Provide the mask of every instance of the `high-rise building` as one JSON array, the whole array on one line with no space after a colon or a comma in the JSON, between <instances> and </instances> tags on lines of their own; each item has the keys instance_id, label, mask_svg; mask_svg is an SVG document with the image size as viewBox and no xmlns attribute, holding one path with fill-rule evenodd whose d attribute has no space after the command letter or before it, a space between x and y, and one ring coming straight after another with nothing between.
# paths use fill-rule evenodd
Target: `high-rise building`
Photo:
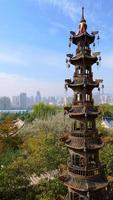
<instances>
[{"instance_id":1,"label":"high-rise building","mask_svg":"<svg viewBox=\"0 0 113 200\"><path fill-rule=\"evenodd\" d=\"M40 103L41 101L41 96L40 91L37 91L36 94L35 101L36 103Z\"/></svg>"},{"instance_id":2,"label":"high-rise building","mask_svg":"<svg viewBox=\"0 0 113 200\"><path fill-rule=\"evenodd\" d=\"M104 173L104 165L100 162L99 157L99 150L102 148L103 144L97 130L96 125L96 119L99 113L97 109L94 106L94 102L92 96L92 92L94 88L98 88L102 80L93 80L92 65L99 62L99 58L97 53L92 54L90 46L92 43L94 44L96 34L98 40L99 38L98 32L92 32L90 35L87 31L87 25L86 21L84 17L84 8L82 11L82 16L79 27L79 31L75 33L76 32L70 31L71 35L70 40L73 44L77 45L76 53L75 55L67 54L67 58L66 62L70 65L70 64L74 65L75 72L74 73L73 80L67 78L65 81L67 88L71 88L74 92L74 96L72 106L68 106L68 105L64 108L66 112L72 120L72 125L71 132L66 139L66 145L69 151L70 157L68 161L68 168L67 172L60 176L61 179L68 188L68 193L66 197L60 197L60 199L71 200L106 200L110 199L108 192L108 182L106 177Z\"/></svg>"},{"instance_id":3,"label":"high-rise building","mask_svg":"<svg viewBox=\"0 0 113 200\"><path fill-rule=\"evenodd\" d=\"M27 107L27 94L25 93L21 93L20 96L20 100L19 98L20 102L20 108L22 109L26 109Z\"/></svg>"},{"instance_id":4,"label":"high-rise building","mask_svg":"<svg viewBox=\"0 0 113 200\"><path fill-rule=\"evenodd\" d=\"M0 100L0 109L3 110L10 110L11 108L11 101L9 97L1 97Z\"/></svg>"},{"instance_id":5,"label":"high-rise building","mask_svg":"<svg viewBox=\"0 0 113 200\"><path fill-rule=\"evenodd\" d=\"M28 97L27 98L27 108L32 108L32 107L34 103L34 97L32 96Z\"/></svg>"},{"instance_id":6,"label":"high-rise building","mask_svg":"<svg viewBox=\"0 0 113 200\"><path fill-rule=\"evenodd\" d=\"M12 107L15 108L19 108L20 103L19 98L19 96L13 96L12 99Z\"/></svg>"}]
</instances>

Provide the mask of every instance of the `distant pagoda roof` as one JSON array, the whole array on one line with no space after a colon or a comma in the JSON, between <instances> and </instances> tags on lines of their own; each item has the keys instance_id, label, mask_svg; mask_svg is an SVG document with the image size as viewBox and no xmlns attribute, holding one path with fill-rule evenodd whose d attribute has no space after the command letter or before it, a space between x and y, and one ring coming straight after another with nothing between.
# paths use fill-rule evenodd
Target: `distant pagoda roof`
<instances>
[{"instance_id":1,"label":"distant pagoda roof","mask_svg":"<svg viewBox=\"0 0 113 200\"><path fill-rule=\"evenodd\" d=\"M103 121L105 124L107 128L113 128L113 117L105 117L104 116Z\"/></svg>"}]
</instances>

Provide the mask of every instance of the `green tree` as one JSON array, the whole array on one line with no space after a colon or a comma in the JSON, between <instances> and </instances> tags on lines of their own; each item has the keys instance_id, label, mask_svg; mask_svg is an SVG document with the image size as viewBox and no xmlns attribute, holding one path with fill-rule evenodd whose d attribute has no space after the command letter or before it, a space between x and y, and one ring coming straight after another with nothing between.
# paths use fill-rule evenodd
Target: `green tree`
<instances>
[{"instance_id":1,"label":"green tree","mask_svg":"<svg viewBox=\"0 0 113 200\"><path fill-rule=\"evenodd\" d=\"M35 117L42 119L48 119L46 118L53 116L51 115L55 115L59 110L60 112L61 108L57 106L47 104L41 103L37 104L36 103L33 107L33 110Z\"/></svg>"}]
</instances>

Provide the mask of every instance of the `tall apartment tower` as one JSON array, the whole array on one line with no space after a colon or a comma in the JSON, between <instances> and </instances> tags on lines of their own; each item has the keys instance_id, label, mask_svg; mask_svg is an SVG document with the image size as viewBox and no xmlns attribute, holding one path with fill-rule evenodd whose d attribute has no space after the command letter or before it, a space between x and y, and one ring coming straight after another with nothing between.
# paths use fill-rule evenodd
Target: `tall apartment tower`
<instances>
[{"instance_id":1,"label":"tall apartment tower","mask_svg":"<svg viewBox=\"0 0 113 200\"><path fill-rule=\"evenodd\" d=\"M40 103L41 101L41 96L40 91L37 91L36 94L35 101L36 103Z\"/></svg>"},{"instance_id":2,"label":"tall apartment tower","mask_svg":"<svg viewBox=\"0 0 113 200\"><path fill-rule=\"evenodd\" d=\"M90 35L87 31L87 25L86 21L84 17L84 7L82 10L82 17L79 26L79 31L76 33L72 31L70 32L71 34L70 40L73 44L77 46L76 50L75 55L71 54L67 54L67 61L74 66L75 71L73 76L73 80L69 79L65 80L67 87L72 89L74 93L74 97L73 99L72 106L65 106L65 112L67 112L69 116L72 120L72 124L71 133L66 141L66 145L68 148L70 156L69 160L67 161L68 165L68 169L67 172L60 176L60 178L68 188L68 193L66 197L60 197L60 199L71 200L109 200L108 189L108 182L106 177L104 173L104 168L103 164L99 161L99 150L102 148L103 144L98 134L98 131L96 127L96 119L98 116L99 112L94 106L94 101L92 97L92 92L94 88L99 88L101 80L93 80L92 64L98 63L98 56L96 53L92 53L89 45L94 44L96 33L99 40L98 32L92 32Z\"/></svg>"},{"instance_id":3,"label":"tall apartment tower","mask_svg":"<svg viewBox=\"0 0 113 200\"><path fill-rule=\"evenodd\" d=\"M21 93L20 96L20 108L22 109L26 109L27 105L27 94L25 93Z\"/></svg>"}]
</instances>

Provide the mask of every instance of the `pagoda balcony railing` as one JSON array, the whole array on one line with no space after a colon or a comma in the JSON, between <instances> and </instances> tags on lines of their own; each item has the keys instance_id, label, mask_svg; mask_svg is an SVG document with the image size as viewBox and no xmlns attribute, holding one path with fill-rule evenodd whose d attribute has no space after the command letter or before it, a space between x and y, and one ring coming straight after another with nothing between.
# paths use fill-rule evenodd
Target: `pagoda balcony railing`
<instances>
[{"instance_id":1,"label":"pagoda balcony railing","mask_svg":"<svg viewBox=\"0 0 113 200\"><path fill-rule=\"evenodd\" d=\"M69 83L66 83L70 86L68 87L73 87L82 85L86 84L84 85L88 85L88 84L93 86L94 84L95 87L99 85L94 81L90 80L89 79L86 83L82 78L82 80L78 79L80 80L75 80Z\"/></svg>"},{"instance_id":2,"label":"pagoda balcony railing","mask_svg":"<svg viewBox=\"0 0 113 200\"><path fill-rule=\"evenodd\" d=\"M76 55L80 56L85 54L86 55L90 55L91 57L91 49L89 48L84 48L86 49L80 48L78 49L77 47L76 51Z\"/></svg>"},{"instance_id":3,"label":"pagoda balcony railing","mask_svg":"<svg viewBox=\"0 0 113 200\"><path fill-rule=\"evenodd\" d=\"M92 107L87 107L87 108L84 106L73 106L69 111L70 115L71 113L74 114L85 114L87 112L89 114L93 114L94 113L95 114L99 114L98 109L94 107L90 106Z\"/></svg>"},{"instance_id":4,"label":"pagoda balcony railing","mask_svg":"<svg viewBox=\"0 0 113 200\"><path fill-rule=\"evenodd\" d=\"M73 105L78 106L93 106L94 104L94 100L93 99L89 101L81 100L77 101L79 100L75 100L73 101Z\"/></svg>"},{"instance_id":5,"label":"pagoda balcony railing","mask_svg":"<svg viewBox=\"0 0 113 200\"><path fill-rule=\"evenodd\" d=\"M67 164L69 171L79 176L88 176L86 177L96 176L102 174L104 166L105 165L100 164L102 165L92 165L92 167L87 166L87 168L83 167L77 167L74 165L72 165L71 161L67 161Z\"/></svg>"},{"instance_id":6,"label":"pagoda balcony railing","mask_svg":"<svg viewBox=\"0 0 113 200\"><path fill-rule=\"evenodd\" d=\"M71 79L66 79L65 82L66 83L70 85L71 84L75 85L80 84L97 84L97 82L92 80L93 79L85 80L85 78L80 78L72 81Z\"/></svg>"},{"instance_id":7,"label":"pagoda balcony railing","mask_svg":"<svg viewBox=\"0 0 113 200\"><path fill-rule=\"evenodd\" d=\"M102 147L103 145L103 144L102 140L98 137L93 138L89 137L83 138L85 137L70 137L70 141L69 139L67 143L66 143L68 147L76 149L84 149L86 146L86 149L98 149Z\"/></svg>"},{"instance_id":8,"label":"pagoda balcony railing","mask_svg":"<svg viewBox=\"0 0 113 200\"><path fill-rule=\"evenodd\" d=\"M82 138L85 133L87 131L84 129L79 129L73 130L73 127L71 130L71 135L74 136L80 135Z\"/></svg>"},{"instance_id":9,"label":"pagoda balcony railing","mask_svg":"<svg viewBox=\"0 0 113 200\"><path fill-rule=\"evenodd\" d=\"M71 131L75 133L73 134L80 133L86 133L87 135L87 132L92 134L93 132L97 132L99 130L96 128L86 128L88 127L78 128L74 129L73 126L73 124L71 130Z\"/></svg>"},{"instance_id":10,"label":"pagoda balcony railing","mask_svg":"<svg viewBox=\"0 0 113 200\"><path fill-rule=\"evenodd\" d=\"M77 71L74 75L74 77L76 77L77 78L82 76L82 78L89 78L89 80L92 80L93 74L93 72L92 72L89 74L81 72L83 73L77 73Z\"/></svg>"},{"instance_id":11,"label":"pagoda balcony railing","mask_svg":"<svg viewBox=\"0 0 113 200\"><path fill-rule=\"evenodd\" d=\"M74 113L84 113L85 110L83 106L75 106L77 107L72 107L74 108L70 109L70 112L73 112L74 110Z\"/></svg>"},{"instance_id":12,"label":"pagoda balcony railing","mask_svg":"<svg viewBox=\"0 0 113 200\"><path fill-rule=\"evenodd\" d=\"M92 136L96 136L98 133L98 129L85 129L79 130L81 129L76 130L78 129L74 130L72 129L70 134L73 136L80 137L86 137L90 136L88 137Z\"/></svg>"},{"instance_id":13,"label":"pagoda balcony railing","mask_svg":"<svg viewBox=\"0 0 113 200\"><path fill-rule=\"evenodd\" d=\"M80 198L78 194L77 196L72 199L76 200L80 200ZM69 194L67 194L65 198L65 200L70 200Z\"/></svg>"},{"instance_id":14,"label":"pagoda balcony railing","mask_svg":"<svg viewBox=\"0 0 113 200\"><path fill-rule=\"evenodd\" d=\"M65 198L65 200L69 200L69 194L67 194Z\"/></svg>"}]
</instances>

